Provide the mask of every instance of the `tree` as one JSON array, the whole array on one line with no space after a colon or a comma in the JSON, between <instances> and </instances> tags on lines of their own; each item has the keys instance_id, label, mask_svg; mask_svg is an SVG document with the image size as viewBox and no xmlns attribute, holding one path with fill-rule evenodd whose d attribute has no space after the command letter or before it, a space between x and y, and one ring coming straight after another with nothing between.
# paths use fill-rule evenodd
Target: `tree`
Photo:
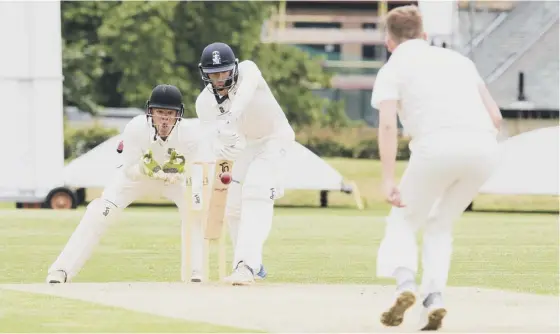
<instances>
[{"instance_id":1,"label":"tree","mask_svg":"<svg viewBox=\"0 0 560 334\"><path fill-rule=\"evenodd\" d=\"M97 109L102 96L96 93L95 87L98 81L105 73L103 64L106 54L104 46L100 44L97 34L97 30L106 14L116 7L118 3L108 2L61 2L63 49L63 70L64 80L63 99L65 105L72 105L89 112L93 112Z\"/></svg>"},{"instance_id":2,"label":"tree","mask_svg":"<svg viewBox=\"0 0 560 334\"><path fill-rule=\"evenodd\" d=\"M186 73L185 79L192 83L192 89L185 93L185 101L186 105L194 106L195 100L203 86L198 66L201 53L204 47L213 42L222 41L230 45L240 60L248 58L260 42L259 32L262 23L268 15L271 7L270 3L257 1L215 2L183 1L177 5L172 25L175 30L175 43L176 65ZM195 116L194 110L190 110L188 116Z\"/></svg>"},{"instance_id":3,"label":"tree","mask_svg":"<svg viewBox=\"0 0 560 334\"><path fill-rule=\"evenodd\" d=\"M312 59L310 55L295 47L287 45L271 44L259 44L254 53L254 58L258 61L260 69L291 123L297 126L302 126L314 124L329 125L327 120L336 120L342 126L342 119L347 119L341 105L315 95L312 90L317 87L325 88L330 86L331 77L323 71L319 61Z\"/></svg>"},{"instance_id":4,"label":"tree","mask_svg":"<svg viewBox=\"0 0 560 334\"><path fill-rule=\"evenodd\" d=\"M191 89L192 85L186 78L188 74L181 68L176 66L175 43L175 32L172 25L173 13L176 9L178 2L123 2L117 8L106 15L98 31L101 41L105 45L112 60L108 65L108 69L114 72L120 72L120 79L117 86L118 93L122 94L124 103L128 105L143 106L152 89L159 83L166 83L178 86L183 92Z\"/></svg>"},{"instance_id":5,"label":"tree","mask_svg":"<svg viewBox=\"0 0 560 334\"><path fill-rule=\"evenodd\" d=\"M113 106L143 106L153 87L161 82L178 86L183 93L187 117L195 116L194 102L203 87L198 68L200 53L207 44L222 40L230 45L240 60L251 59L257 63L291 122L295 125L336 122L342 125L345 116L339 104L334 104L313 94L312 89L316 87L329 87L331 77L323 71L319 62L311 59L309 55L293 46L260 43L260 35L263 22L270 16L274 3L261 1L225 2L218 1L208 2L195 1L165 2L72 2L73 6L63 6L64 14L72 18L73 30L64 29L64 38L71 47L65 49L65 59L69 60L68 72L73 74L74 81L70 81L67 101L84 105L86 100ZM87 20L89 14L92 21Z\"/></svg>"}]
</instances>

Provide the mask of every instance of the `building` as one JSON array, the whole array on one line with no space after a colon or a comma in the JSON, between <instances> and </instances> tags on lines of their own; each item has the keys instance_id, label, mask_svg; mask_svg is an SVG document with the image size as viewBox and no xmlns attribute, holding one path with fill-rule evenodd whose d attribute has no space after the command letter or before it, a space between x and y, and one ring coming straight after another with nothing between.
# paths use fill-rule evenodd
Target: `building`
<instances>
[{"instance_id":1,"label":"building","mask_svg":"<svg viewBox=\"0 0 560 334\"><path fill-rule=\"evenodd\" d=\"M473 59L500 105L504 109L519 108L518 78L520 72L525 72L525 90L532 106L538 109L552 110L558 119L558 2L554 1L441 1L452 8L450 33L452 42L446 44ZM422 7L435 3L430 1L313 0L309 1L281 1L276 12L263 26L262 42L274 42L294 45L316 56L321 56L326 70L333 73L332 89L318 91L322 96L345 101L347 115L353 119L362 119L373 126L377 126L377 112L370 107L371 91L378 70L389 57L384 46L383 19L387 11L399 6L410 4L418 5L425 16L425 25L441 24L441 16L424 11Z\"/></svg>"},{"instance_id":2,"label":"building","mask_svg":"<svg viewBox=\"0 0 560 334\"><path fill-rule=\"evenodd\" d=\"M376 73L388 57L384 44L383 23L382 19L387 11L395 7L406 4L417 4L417 1L377 1L367 0L321 1L313 0L311 1L282 1L276 13L265 24L263 31L263 42L271 42L295 45L313 55L323 57L326 70L333 73L332 89L319 91L320 95L337 100L345 100L347 114L353 119L364 119L372 125L375 120L370 106L371 92Z\"/></svg>"}]
</instances>

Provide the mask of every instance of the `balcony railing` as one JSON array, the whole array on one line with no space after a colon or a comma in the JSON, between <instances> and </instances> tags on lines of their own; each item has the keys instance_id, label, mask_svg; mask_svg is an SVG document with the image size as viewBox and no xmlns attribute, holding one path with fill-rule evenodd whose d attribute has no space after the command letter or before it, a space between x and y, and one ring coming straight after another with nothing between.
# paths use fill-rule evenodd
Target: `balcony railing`
<instances>
[{"instance_id":1,"label":"balcony railing","mask_svg":"<svg viewBox=\"0 0 560 334\"><path fill-rule=\"evenodd\" d=\"M325 28L295 28L273 29L264 29L265 34L261 38L261 42L266 43L293 44L354 44L352 43L376 45L384 43L384 37L381 31L372 29L365 30L363 29L347 29Z\"/></svg>"},{"instance_id":2,"label":"balcony railing","mask_svg":"<svg viewBox=\"0 0 560 334\"><path fill-rule=\"evenodd\" d=\"M346 23L356 23L360 24L367 23L381 23L382 19L378 16L362 15L354 15L350 14L340 15L333 14L333 15L305 14L286 14L282 15L278 14L273 14L270 19L271 21L277 23L280 27L284 22L287 23L306 22L311 23L329 23L334 22L343 24Z\"/></svg>"},{"instance_id":3,"label":"balcony railing","mask_svg":"<svg viewBox=\"0 0 560 334\"><path fill-rule=\"evenodd\" d=\"M507 11L512 10L515 5L515 1L500 0L496 1L484 0L483 1L479 0L474 1L468 0L459 0L458 5L460 9L469 9L471 5L477 9L490 10L503 11Z\"/></svg>"},{"instance_id":4,"label":"balcony railing","mask_svg":"<svg viewBox=\"0 0 560 334\"><path fill-rule=\"evenodd\" d=\"M375 75L383 65L385 63L381 61L364 60L360 61L344 60L326 60L322 63L326 71L334 74L345 75Z\"/></svg>"}]
</instances>

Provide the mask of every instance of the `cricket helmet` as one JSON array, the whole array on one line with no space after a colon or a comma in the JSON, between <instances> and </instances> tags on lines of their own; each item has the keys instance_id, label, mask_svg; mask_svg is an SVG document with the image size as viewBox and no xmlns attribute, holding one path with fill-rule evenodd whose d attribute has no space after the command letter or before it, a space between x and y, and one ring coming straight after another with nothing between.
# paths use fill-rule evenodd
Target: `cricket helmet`
<instances>
[{"instance_id":1,"label":"cricket helmet","mask_svg":"<svg viewBox=\"0 0 560 334\"><path fill-rule=\"evenodd\" d=\"M183 116L184 112L184 107L182 94L179 89L175 86L167 84L160 84L155 87L152 91L150 97L146 102L146 114L148 121L151 125L155 127L151 119L152 115L152 109L156 108L173 110L177 111L175 124L181 120Z\"/></svg>"},{"instance_id":2,"label":"cricket helmet","mask_svg":"<svg viewBox=\"0 0 560 334\"><path fill-rule=\"evenodd\" d=\"M151 115L151 108L157 108L174 110L178 112L178 116L182 118L184 111L183 99L182 94L179 89L175 86L166 84L160 84L155 87L152 91L149 100L147 100L146 105L148 115Z\"/></svg>"},{"instance_id":3,"label":"cricket helmet","mask_svg":"<svg viewBox=\"0 0 560 334\"><path fill-rule=\"evenodd\" d=\"M212 89L214 94L217 94L216 90L208 74L230 71L230 75L226 80L223 87L218 87L221 89L228 89L234 87L238 79L238 64L239 62L230 46L224 43L216 42L206 46L202 52L199 65L198 65L201 77L206 87L208 83L212 84Z\"/></svg>"}]
</instances>

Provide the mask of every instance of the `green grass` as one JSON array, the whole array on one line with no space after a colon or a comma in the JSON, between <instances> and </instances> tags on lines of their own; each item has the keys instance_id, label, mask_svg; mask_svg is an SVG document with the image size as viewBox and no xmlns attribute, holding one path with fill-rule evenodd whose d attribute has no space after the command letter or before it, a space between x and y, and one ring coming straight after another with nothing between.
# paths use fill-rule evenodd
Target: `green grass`
<instances>
[{"instance_id":1,"label":"green grass","mask_svg":"<svg viewBox=\"0 0 560 334\"><path fill-rule=\"evenodd\" d=\"M376 251L384 232L383 216L389 209L380 196L379 162L366 160L328 159L347 179L357 181L368 209L357 211L350 196L333 192L330 197L331 209L305 208L318 205L318 192L289 192L280 205L299 207L277 209L274 225L265 249L264 261L270 276L265 282L392 284L390 281L375 278ZM456 223L453 260L449 280L450 286L476 286L550 295L559 294L558 214L518 213L514 214L475 212L466 214ZM175 208L134 207L124 211L118 222L109 229L83 270L73 281L79 282L134 281L142 282L159 281L165 282L178 281L180 276L180 227L179 216ZM212 325L173 320L95 304L52 297L0 290L0 332L163 332L221 332L242 331ZM44 281L48 267L59 253L81 218L85 208L69 211L33 210L0 210L0 283L35 283ZM558 211L558 197L501 197L484 195L475 200L475 209L492 210ZM217 251L212 247L212 267L215 280ZM402 174L405 164L401 163L399 169Z\"/></svg>"},{"instance_id":2,"label":"green grass","mask_svg":"<svg viewBox=\"0 0 560 334\"><path fill-rule=\"evenodd\" d=\"M240 332L240 329L201 323L189 322L146 314L138 312L133 312L115 307L106 307L84 302L43 295L36 295L12 291L0 290L0 332L26 332L41 333L64 332L106 332L110 333L119 332L166 332L171 333L184 332L225 333Z\"/></svg>"},{"instance_id":3,"label":"green grass","mask_svg":"<svg viewBox=\"0 0 560 334\"><path fill-rule=\"evenodd\" d=\"M270 273L270 282L339 283L386 283L375 278L375 259L377 248L384 232L384 225L381 217L368 212L338 209L279 209L265 252L265 262ZM460 286L476 285L518 291L558 295L558 224L556 215L468 213L458 222L455 229L455 249L450 284ZM109 229L93 257L74 282L97 281L175 281L179 280L180 256L179 214L173 209L130 208L123 213L119 222ZM49 264L55 259L75 227L83 211L15 211L0 211L3 223L0 239L0 283L43 282ZM213 261L216 254L213 248Z\"/></svg>"},{"instance_id":4,"label":"green grass","mask_svg":"<svg viewBox=\"0 0 560 334\"><path fill-rule=\"evenodd\" d=\"M375 274L376 251L385 229L382 218L375 210L359 211L351 209L284 209L278 209L273 228L265 249L264 260L270 275L265 284L269 282L393 284L393 282L376 279ZM453 286L476 286L552 295L558 295L558 229L557 216L549 214L514 214L467 213L455 226L455 246L449 284ZM129 208L123 212L118 223L111 226L81 273L75 278L74 282L143 281L179 281L180 255L179 215L174 208ZM179 332L232 331L222 327L171 320L86 303L35 295L0 291L0 315L0 332L31 332L62 331L66 332L171 331ZM83 214L83 209L73 211L27 210L0 210L0 283L26 283L43 282L49 265L57 256ZM213 279L216 279L216 249L212 248ZM101 323L92 320L98 317L108 320Z\"/></svg>"}]
</instances>

